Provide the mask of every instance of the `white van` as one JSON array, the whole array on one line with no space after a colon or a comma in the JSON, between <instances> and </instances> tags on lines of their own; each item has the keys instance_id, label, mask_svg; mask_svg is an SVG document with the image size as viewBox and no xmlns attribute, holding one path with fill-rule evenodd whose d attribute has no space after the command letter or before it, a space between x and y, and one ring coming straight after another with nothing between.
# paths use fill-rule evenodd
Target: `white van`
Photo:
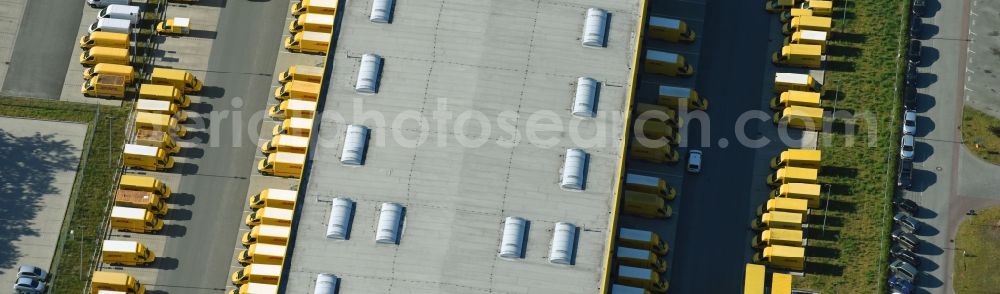
<instances>
[{"instance_id":1,"label":"white van","mask_svg":"<svg viewBox=\"0 0 1000 294\"><path fill-rule=\"evenodd\" d=\"M130 4L130 0L86 0L86 3L92 7L96 8L99 7L105 7L112 4L128 5Z\"/></svg>"},{"instance_id":2,"label":"white van","mask_svg":"<svg viewBox=\"0 0 1000 294\"><path fill-rule=\"evenodd\" d=\"M98 19L106 18L117 19L122 19L127 20L133 25L137 23L139 19L140 10L138 6L122 5L116 4L112 4L100 11L97 16Z\"/></svg>"},{"instance_id":3,"label":"white van","mask_svg":"<svg viewBox=\"0 0 1000 294\"><path fill-rule=\"evenodd\" d=\"M127 20L122 19L106 18L100 18L91 25L88 29L90 33L99 31L119 33L129 34L131 31L131 23Z\"/></svg>"}]
</instances>

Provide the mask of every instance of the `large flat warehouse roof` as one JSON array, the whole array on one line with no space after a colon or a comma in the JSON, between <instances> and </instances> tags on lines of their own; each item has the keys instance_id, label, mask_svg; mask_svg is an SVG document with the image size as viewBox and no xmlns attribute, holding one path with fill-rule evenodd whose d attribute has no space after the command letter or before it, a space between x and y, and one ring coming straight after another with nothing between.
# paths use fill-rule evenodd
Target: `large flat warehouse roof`
<instances>
[{"instance_id":1,"label":"large flat warehouse roof","mask_svg":"<svg viewBox=\"0 0 1000 294\"><path fill-rule=\"evenodd\" d=\"M312 293L318 273L338 275L340 293L597 293L601 286L615 179L618 174L625 103L628 95L640 0L616 1L582 0L552 1L421 0L395 2L390 24L369 22L370 1L345 1L326 97L321 111L303 198L285 283L287 293ZM555 222L569 222L578 227L573 265L555 265L548 260ZM498 258L505 217L517 216L529 221L523 257L512 260ZM399 203L405 208L398 244L376 244L375 237L381 203ZM585 191L570 191L559 186L567 148L580 148L587 152ZM347 124L364 125L371 129L363 165L353 166L340 164ZM595 6L610 12L605 48L583 48L581 40L587 9ZM334 197L350 198L355 204L347 241L325 238ZM600 83L594 118L582 118L571 115L578 77L590 77ZM384 57L376 95L358 94L354 89L363 53Z\"/></svg>"}]
</instances>

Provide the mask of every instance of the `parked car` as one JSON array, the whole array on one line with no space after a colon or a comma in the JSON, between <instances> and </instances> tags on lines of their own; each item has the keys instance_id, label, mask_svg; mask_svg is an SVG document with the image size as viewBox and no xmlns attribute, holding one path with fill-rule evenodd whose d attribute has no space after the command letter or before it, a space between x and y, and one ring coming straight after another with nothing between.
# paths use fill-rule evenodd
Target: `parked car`
<instances>
[{"instance_id":1,"label":"parked car","mask_svg":"<svg viewBox=\"0 0 1000 294\"><path fill-rule=\"evenodd\" d=\"M921 223L920 221L914 218L908 214L904 212L900 212L893 216L894 222L900 226L903 230L909 233L914 233L920 229Z\"/></svg>"},{"instance_id":2,"label":"parked car","mask_svg":"<svg viewBox=\"0 0 1000 294\"><path fill-rule=\"evenodd\" d=\"M919 85L917 85L919 73L917 70L917 65L912 62L908 62L906 66L906 71L904 75L904 81L906 86L915 87Z\"/></svg>"},{"instance_id":3,"label":"parked car","mask_svg":"<svg viewBox=\"0 0 1000 294\"><path fill-rule=\"evenodd\" d=\"M911 19L909 31L909 37L912 39L918 39L920 35L921 27L923 24L921 19L917 17L916 17L911 18Z\"/></svg>"},{"instance_id":4,"label":"parked car","mask_svg":"<svg viewBox=\"0 0 1000 294\"><path fill-rule=\"evenodd\" d=\"M914 216L919 209L919 205L915 202L909 199L898 199L893 201L894 206L898 209L905 212L909 213Z\"/></svg>"},{"instance_id":5,"label":"parked car","mask_svg":"<svg viewBox=\"0 0 1000 294\"><path fill-rule=\"evenodd\" d=\"M910 294L914 291L914 286L912 282L908 281L904 278L897 275L894 275L888 279L888 284L893 291L893 293L906 294Z\"/></svg>"},{"instance_id":6,"label":"parked car","mask_svg":"<svg viewBox=\"0 0 1000 294\"><path fill-rule=\"evenodd\" d=\"M45 281L48 279L48 273L40 268L33 266L20 266L17 276L22 277L30 278L34 280Z\"/></svg>"},{"instance_id":7,"label":"parked car","mask_svg":"<svg viewBox=\"0 0 1000 294\"><path fill-rule=\"evenodd\" d=\"M915 18L923 17L926 11L926 7L925 0L913 0L912 9L912 17Z\"/></svg>"},{"instance_id":8,"label":"parked car","mask_svg":"<svg viewBox=\"0 0 1000 294\"><path fill-rule=\"evenodd\" d=\"M921 244L921 241L914 234L908 233L898 229L893 231L891 235L894 241L895 241L901 246L911 251L918 251Z\"/></svg>"},{"instance_id":9,"label":"parked car","mask_svg":"<svg viewBox=\"0 0 1000 294\"><path fill-rule=\"evenodd\" d=\"M914 151L915 149L914 144L915 144L913 135L903 135L901 139L901 146L900 155L902 159L912 159L914 155Z\"/></svg>"},{"instance_id":10,"label":"parked car","mask_svg":"<svg viewBox=\"0 0 1000 294\"><path fill-rule=\"evenodd\" d=\"M916 129L916 120L917 116L915 111L908 110L904 112L903 123L903 134L908 135L915 135Z\"/></svg>"},{"instance_id":11,"label":"parked car","mask_svg":"<svg viewBox=\"0 0 1000 294\"><path fill-rule=\"evenodd\" d=\"M904 109L911 110L916 110L917 103L916 98L917 95L916 88L912 86L906 86L904 89L904 93L902 97Z\"/></svg>"},{"instance_id":12,"label":"parked car","mask_svg":"<svg viewBox=\"0 0 1000 294\"><path fill-rule=\"evenodd\" d=\"M911 159L901 159L899 165L899 170L897 174L897 186L905 189L909 189L912 184L912 180L913 164Z\"/></svg>"},{"instance_id":13,"label":"parked car","mask_svg":"<svg viewBox=\"0 0 1000 294\"><path fill-rule=\"evenodd\" d=\"M700 173L702 162L702 151L698 150L690 150L688 160L687 167L687 171L693 173Z\"/></svg>"},{"instance_id":14,"label":"parked car","mask_svg":"<svg viewBox=\"0 0 1000 294\"><path fill-rule=\"evenodd\" d=\"M39 294L44 293L45 287L45 283L28 277L20 277L16 279L15 284L13 288L15 294Z\"/></svg>"},{"instance_id":15,"label":"parked car","mask_svg":"<svg viewBox=\"0 0 1000 294\"><path fill-rule=\"evenodd\" d=\"M912 265L901 260L894 260L889 266L890 271L900 278L906 280L910 282L914 282L918 279L920 272Z\"/></svg>"},{"instance_id":16,"label":"parked car","mask_svg":"<svg viewBox=\"0 0 1000 294\"><path fill-rule=\"evenodd\" d=\"M921 59L922 53L921 51L922 45L921 41L917 40L910 40L907 51L907 58L909 62L915 65L919 64Z\"/></svg>"},{"instance_id":17,"label":"parked car","mask_svg":"<svg viewBox=\"0 0 1000 294\"><path fill-rule=\"evenodd\" d=\"M915 266L919 266L921 262L920 258L914 253L900 246L891 246L890 253L893 258L897 259L902 260Z\"/></svg>"}]
</instances>

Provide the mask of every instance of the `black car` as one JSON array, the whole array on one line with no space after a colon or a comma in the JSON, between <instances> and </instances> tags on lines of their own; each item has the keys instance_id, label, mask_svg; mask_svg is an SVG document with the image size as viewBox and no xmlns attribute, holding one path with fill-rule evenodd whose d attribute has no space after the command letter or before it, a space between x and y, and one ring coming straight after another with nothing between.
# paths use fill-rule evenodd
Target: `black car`
<instances>
[{"instance_id":1,"label":"black car","mask_svg":"<svg viewBox=\"0 0 1000 294\"><path fill-rule=\"evenodd\" d=\"M917 78L919 73L918 73L916 64L912 62L908 62L906 66L906 71L904 76L906 85L912 87L916 87L917 83Z\"/></svg>"},{"instance_id":2,"label":"black car","mask_svg":"<svg viewBox=\"0 0 1000 294\"><path fill-rule=\"evenodd\" d=\"M918 40L911 40L908 47L907 56L909 63L920 64L922 43Z\"/></svg>"},{"instance_id":3,"label":"black car","mask_svg":"<svg viewBox=\"0 0 1000 294\"><path fill-rule=\"evenodd\" d=\"M894 246L890 249L890 253L892 257L897 259L902 260L915 266L919 266L922 260L914 253L900 246Z\"/></svg>"},{"instance_id":4,"label":"black car","mask_svg":"<svg viewBox=\"0 0 1000 294\"><path fill-rule=\"evenodd\" d=\"M921 19L917 17L916 17L911 18L911 19L909 31L909 37L912 39L916 39L919 37L922 25L923 25Z\"/></svg>"},{"instance_id":5,"label":"black car","mask_svg":"<svg viewBox=\"0 0 1000 294\"><path fill-rule=\"evenodd\" d=\"M897 199L892 202L896 208L900 210L908 213L914 216L919 209L920 209L918 204L913 201L909 199Z\"/></svg>"},{"instance_id":6,"label":"black car","mask_svg":"<svg viewBox=\"0 0 1000 294\"><path fill-rule=\"evenodd\" d=\"M916 88L911 86L904 87L904 92L902 97L903 101L903 105L906 110L916 110L917 105L916 100L917 95Z\"/></svg>"},{"instance_id":7,"label":"black car","mask_svg":"<svg viewBox=\"0 0 1000 294\"><path fill-rule=\"evenodd\" d=\"M897 176L897 186L906 189L910 188L912 184L912 174L913 166L912 159L904 159L906 158L900 160L899 166L899 170Z\"/></svg>"},{"instance_id":8,"label":"black car","mask_svg":"<svg viewBox=\"0 0 1000 294\"><path fill-rule=\"evenodd\" d=\"M921 244L921 241L914 235L910 233L907 233L899 229L893 231L891 235L893 240L903 247L911 251L918 251Z\"/></svg>"},{"instance_id":9,"label":"black car","mask_svg":"<svg viewBox=\"0 0 1000 294\"><path fill-rule=\"evenodd\" d=\"M912 14L914 18L923 17L925 13L926 9L925 0L913 0L912 10Z\"/></svg>"}]
</instances>

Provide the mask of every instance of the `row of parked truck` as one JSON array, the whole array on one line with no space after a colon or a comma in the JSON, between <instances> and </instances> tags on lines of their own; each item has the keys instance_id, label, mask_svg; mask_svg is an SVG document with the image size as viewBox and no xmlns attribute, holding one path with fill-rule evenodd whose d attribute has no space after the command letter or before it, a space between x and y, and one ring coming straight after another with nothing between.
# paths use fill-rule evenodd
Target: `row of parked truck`
<instances>
[{"instance_id":1,"label":"row of parked truck","mask_svg":"<svg viewBox=\"0 0 1000 294\"><path fill-rule=\"evenodd\" d=\"M770 0L765 5L765 10L772 13L778 13L782 24L782 31L786 36L781 49L772 55L772 61L775 65L797 67L820 68L826 54L828 39L831 33L833 1L816 0ZM808 74L788 73L778 72L775 77L774 96L770 102L770 107L774 111L773 122L779 125L808 130L822 130L824 113L821 103L821 85Z\"/></svg>"},{"instance_id":2,"label":"row of parked truck","mask_svg":"<svg viewBox=\"0 0 1000 294\"><path fill-rule=\"evenodd\" d=\"M245 267L232 274L231 281L237 288L230 292L234 294L257 293L261 294L276 293L286 253L297 196L297 191L271 188L263 190L249 198L249 207L253 212L246 217L245 224L251 229L241 237L241 242L246 248L237 254L237 261Z\"/></svg>"},{"instance_id":3,"label":"row of parked truck","mask_svg":"<svg viewBox=\"0 0 1000 294\"><path fill-rule=\"evenodd\" d=\"M302 0L290 7L290 14L294 17L288 27L288 31L292 34L284 40L284 47L291 52L317 54L326 55L332 41L338 4L339 0Z\"/></svg>"},{"instance_id":4,"label":"row of parked truck","mask_svg":"<svg viewBox=\"0 0 1000 294\"><path fill-rule=\"evenodd\" d=\"M300 177L305 163L306 151L310 141L313 125L313 119L317 110L324 69L319 67L300 65L294 65L279 75L278 82L282 85L275 90L274 97L280 102L267 110L269 117L281 121L272 130L272 138L261 146L261 152L267 156L258 163L258 170L265 174L284 177Z\"/></svg>"},{"instance_id":5,"label":"row of parked truck","mask_svg":"<svg viewBox=\"0 0 1000 294\"><path fill-rule=\"evenodd\" d=\"M771 160L770 167L775 170L767 179L767 184L773 188L768 200L756 209L757 218L751 223L751 228L758 232L750 242L750 246L760 251L753 256L753 263L765 264L773 268L792 270L804 270L806 238L803 229L808 216L814 209L820 209L821 187L818 183L818 172L820 167L822 154L821 150L803 149L789 149L782 152Z\"/></svg>"}]
</instances>

